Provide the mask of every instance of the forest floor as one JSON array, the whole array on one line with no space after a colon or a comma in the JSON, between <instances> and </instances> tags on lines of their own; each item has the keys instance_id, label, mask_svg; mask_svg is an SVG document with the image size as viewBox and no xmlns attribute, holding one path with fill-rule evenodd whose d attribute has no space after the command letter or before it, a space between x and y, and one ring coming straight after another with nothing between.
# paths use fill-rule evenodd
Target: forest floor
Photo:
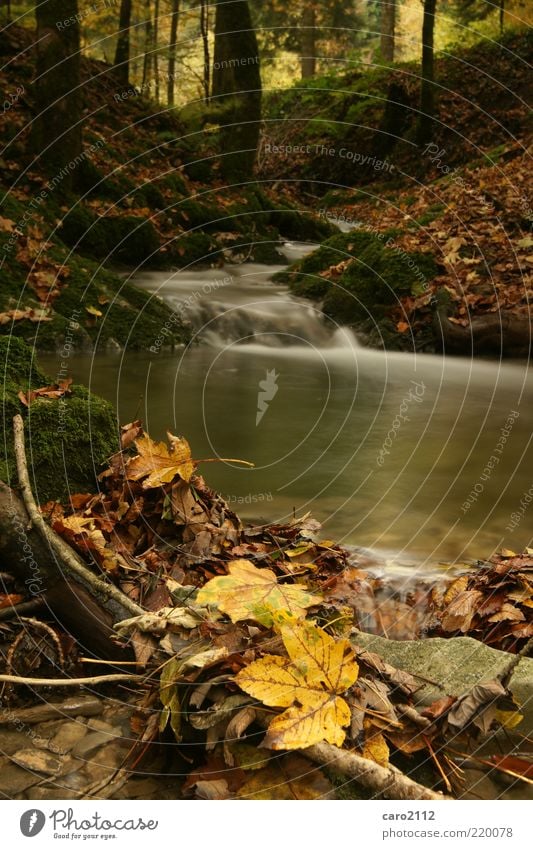
<instances>
[{"instance_id":1,"label":"forest floor","mask_svg":"<svg viewBox=\"0 0 533 849\"><path fill-rule=\"evenodd\" d=\"M418 72L414 63L332 75L264 98L267 122L260 152L257 182L228 188L219 173L216 127L185 121L169 109L159 109L132 90L118 87L108 64L83 59L84 146L91 153L75 164L77 193L73 196L40 172L27 151L31 132L33 59L29 32L13 27L3 40L0 85L12 96L0 129L0 185L5 194L0 225L3 280L0 302L0 331L19 335L40 349L56 349L77 319L73 342L78 347L146 347L171 314L167 306L132 287L116 269L198 267L232 261L279 262L278 247L282 239L321 242L335 232L335 220L385 239L400 261L424 254L435 262L430 275L410 264L410 275L385 278L395 296L363 323L339 296L340 288L359 296L344 262L361 252L344 244L334 261L317 272L338 291L325 312L334 319L357 325L369 344L402 349L439 350L441 307L457 331L468 333L472 320L502 314L528 324L533 242L527 180L528 154L527 61L530 51L529 35L511 35L503 46L478 47L437 60L438 100L435 139L421 151L414 142L413 108L418 99ZM172 344L188 340L189 328L174 321ZM523 338L517 346L509 352L524 355ZM317 297L302 286L297 294Z\"/></svg>"}]
</instances>

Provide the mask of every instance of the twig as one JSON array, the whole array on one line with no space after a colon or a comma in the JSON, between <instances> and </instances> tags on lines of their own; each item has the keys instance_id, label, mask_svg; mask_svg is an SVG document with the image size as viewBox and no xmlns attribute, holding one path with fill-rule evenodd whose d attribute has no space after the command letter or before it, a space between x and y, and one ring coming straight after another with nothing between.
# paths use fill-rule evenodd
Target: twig
<instances>
[{"instance_id":1,"label":"twig","mask_svg":"<svg viewBox=\"0 0 533 849\"><path fill-rule=\"evenodd\" d=\"M29 479L25 450L24 437L24 424L21 415L16 415L13 420L14 432L14 443L19 483L24 503L30 519L37 530L59 558L61 563L68 572L78 576L95 591L113 600L122 607L136 616L144 614L144 610L113 585L95 576L83 563L74 552L45 522L34 499Z\"/></svg>"},{"instance_id":2,"label":"twig","mask_svg":"<svg viewBox=\"0 0 533 849\"><path fill-rule=\"evenodd\" d=\"M383 767L375 762L349 751L342 750L333 745L326 743L318 743L301 751L304 756L315 762L328 767L356 781L364 787L386 798L397 800L452 800L449 796L434 791L420 784L407 776L394 766Z\"/></svg>"},{"instance_id":3,"label":"twig","mask_svg":"<svg viewBox=\"0 0 533 849\"><path fill-rule=\"evenodd\" d=\"M82 678L51 679L24 677L12 675L0 675L0 682L25 685L35 687L41 686L52 687L60 687L81 686L94 685L104 683L111 683L121 681L143 680L144 676L133 673L115 673L117 674L104 675Z\"/></svg>"},{"instance_id":4,"label":"twig","mask_svg":"<svg viewBox=\"0 0 533 849\"><path fill-rule=\"evenodd\" d=\"M321 765L329 768L351 779L355 780L362 786L385 798L396 800L451 800L453 798L432 790L420 784L407 776L394 766L384 767L369 759L350 751L341 749L331 744L323 742L301 749L302 755ZM257 718L259 722L266 729L272 717L270 713L263 711L258 713Z\"/></svg>"},{"instance_id":5,"label":"twig","mask_svg":"<svg viewBox=\"0 0 533 849\"><path fill-rule=\"evenodd\" d=\"M0 609L0 621L4 621L16 618L34 612L43 606L44 602L42 598L37 598L28 601L22 602L16 605L11 605L7 607Z\"/></svg>"}]
</instances>

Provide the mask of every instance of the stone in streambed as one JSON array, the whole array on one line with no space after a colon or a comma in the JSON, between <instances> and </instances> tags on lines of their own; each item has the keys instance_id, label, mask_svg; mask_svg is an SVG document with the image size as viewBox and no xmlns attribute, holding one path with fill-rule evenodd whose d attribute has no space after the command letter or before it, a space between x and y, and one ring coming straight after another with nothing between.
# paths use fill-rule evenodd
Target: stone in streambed
<instances>
[{"instance_id":1,"label":"stone in streambed","mask_svg":"<svg viewBox=\"0 0 533 849\"><path fill-rule=\"evenodd\" d=\"M12 755L12 760L19 766L25 769L41 773L44 775L53 776L59 775L63 764L61 758L44 750L28 749L23 749Z\"/></svg>"},{"instance_id":2,"label":"stone in streambed","mask_svg":"<svg viewBox=\"0 0 533 849\"><path fill-rule=\"evenodd\" d=\"M435 638L416 641L397 641L361 632L355 631L351 639L354 644L377 654L390 664L419 678L421 686L414 696L417 705L428 705L445 695L459 697L480 682L493 679L505 672L514 659L514 655L495 649L469 637ZM511 676L509 688L524 717L516 730L521 735L530 735L533 731L533 658L521 658Z\"/></svg>"},{"instance_id":3,"label":"stone in streambed","mask_svg":"<svg viewBox=\"0 0 533 849\"><path fill-rule=\"evenodd\" d=\"M52 740L52 745L56 751L64 752L68 752L84 738L87 734L87 727L79 722L72 721L64 723Z\"/></svg>"}]
</instances>

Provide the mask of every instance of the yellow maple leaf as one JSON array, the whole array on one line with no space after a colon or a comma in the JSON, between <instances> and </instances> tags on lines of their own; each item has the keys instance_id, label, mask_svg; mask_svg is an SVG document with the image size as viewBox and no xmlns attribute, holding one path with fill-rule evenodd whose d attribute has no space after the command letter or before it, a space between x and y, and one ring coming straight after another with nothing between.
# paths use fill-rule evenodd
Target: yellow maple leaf
<instances>
[{"instance_id":1,"label":"yellow maple leaf","mask_svg":"<svg viewBox=\"0 0 533 849\"><path fill-rule=\"evenodd\" d=\"M273 615L277 611L287 611L297 618L305 616L306 608L321 602L321 597L310 593L304 585L282 584L278 583L275 573L269 569L258 569L249 560L239 559L228 563L229 575L212 578L199 592L197 599L200 605L213 605L229 616L233 622L249 619L254 619L269 628L273 623Z\"/></svg>"},{"instance_id":2,"label":"yellow maple leaf","mask_svg":"<svg viewBox=\"0 0 533 849\"><path fill-rule=\"evenodd\" d=\"M389 766L389 747L384 737L372 724L367 718L364 720L365 740L363 748L363 757L367 758L384 767Z\"/></svg>"},{"instance_id":3,"label":"yellow maple leaf","mask_svg":"<svg viewBox=\"0 0 533 849\"><path fill-rule=\"evenodd\" d=\"M288 708L270 722L263 746L276 750L305 748L324 740L341 747L346 736L343 728L350 724L351 714L349 706L340 695L357 680L358 668L354 653L348 641L344 639L336 641L324 631L311 623L294 621L279 628L289 658L268 655L254 662L239 672L235 679L238 686L251 696L269 706Z\"/></svg>"},{"instance_id":4,"label":"yellow maple leaf","mask_svg":"<svg viewBox=\"0 0 533 849\"><path fill-rule=\"evenodd\" d=\"M155 442L146 434L135 440L138 455L129 460L127 466L127 480L139 480L144 478L142 485L144 489L153 488L172 481L177 476L181 477L184 481L189 482L196 466L191 457L191 452L189 444L186 439L174 436L167 432L170 447L161 442Z\"/></svg>"}]
</instances>

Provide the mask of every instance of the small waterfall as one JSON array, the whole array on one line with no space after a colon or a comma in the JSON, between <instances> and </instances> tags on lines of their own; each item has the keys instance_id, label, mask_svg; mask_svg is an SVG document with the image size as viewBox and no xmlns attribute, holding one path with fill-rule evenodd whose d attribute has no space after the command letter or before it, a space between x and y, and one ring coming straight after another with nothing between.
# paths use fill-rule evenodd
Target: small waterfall
<instances>
[{"instance_id":1,"label":"small waterfall","mask_svg":"<svg viewBox=\"0 0 533 849\"><path fill-rule=\"evenodd\" d=\"M250 353L258 348L328 349L332 350L354 348L357 344L353 334L348 328L339 328L324 317L318 308L308 301L293 297L285 287L274 283L271 279L278 267L249 263L236 266L227 265L222 269L206 269L199 272L180 271L168 277L161 286L161 274L147 272L136 277L136 283L159 295L192 326L198 340L213 347L220 347L231 343L245 347ZM299 246L291 243L286 249L291 261L310 252L313 246L305 245Z\"/></svg>"}]
</instances>

